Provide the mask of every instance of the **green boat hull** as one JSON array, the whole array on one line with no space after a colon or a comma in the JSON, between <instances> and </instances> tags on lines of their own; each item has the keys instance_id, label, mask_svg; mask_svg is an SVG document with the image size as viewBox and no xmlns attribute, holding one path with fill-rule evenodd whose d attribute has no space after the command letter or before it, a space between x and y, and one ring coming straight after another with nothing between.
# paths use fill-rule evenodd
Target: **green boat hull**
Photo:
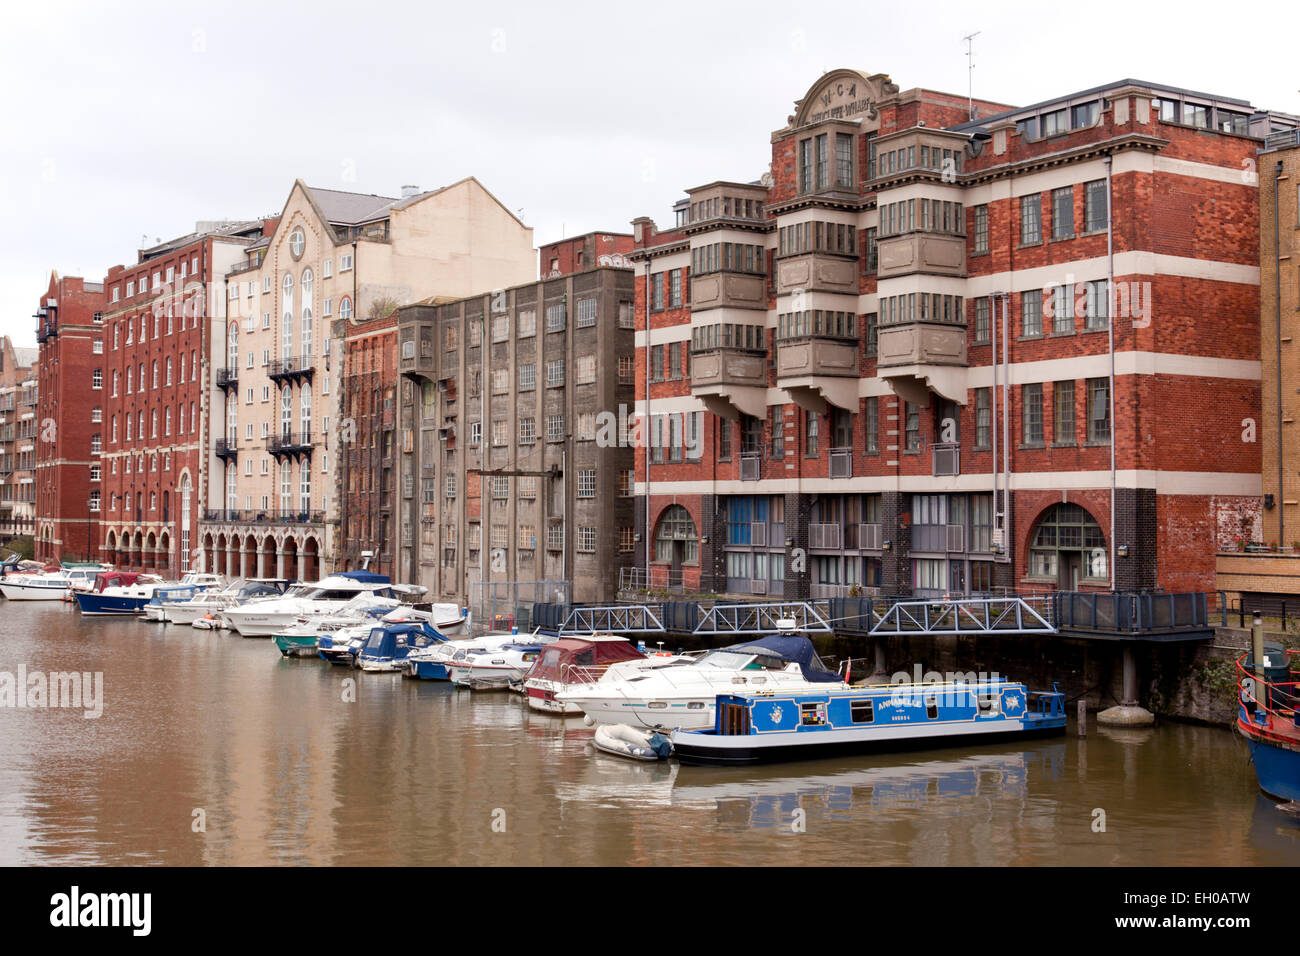
<instances>
[{"instance_id":1,"label":"green boat hull","mask_svg":"<svg viewBox=\"0 0 1300 956\"><path fill-rule=\"evenodd\" d=\"M316 656L317 640L315 636L299 635L290 636L281 635L275 635L274 640L283 656L295 656L312 657Z\"/></svg>"}]
</instances>

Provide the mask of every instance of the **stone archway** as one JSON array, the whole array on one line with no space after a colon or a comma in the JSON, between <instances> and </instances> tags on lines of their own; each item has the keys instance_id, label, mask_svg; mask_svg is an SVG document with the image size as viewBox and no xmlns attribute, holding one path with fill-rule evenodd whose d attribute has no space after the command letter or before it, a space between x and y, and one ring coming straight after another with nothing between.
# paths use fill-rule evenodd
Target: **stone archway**
<instances>
[{"instance_id":1,"label":"stone archway","mask_svg":"<svg viewBox=\"0 0 1300 956\"><path fill-rule=\"evenodd\" d=\"M277 551L275 539L269 534L262 540L260 551L261 577L268 578L276 578L280 576L277 572Z\"/></svg>"},{"instance_id":2,"label":"stone archway","mask_svg":"<svg viewBox=\"0 0 1300 956\"><path fill-rule=\"evenodd\" d=\"M1036 518L1028 539L1028 578L1052 583L1059 590L1079 590L1081 585L1104 586L1109 585L1109 553L1104 532L1099 523L1085 507L1075 503L1059 502L1048 507Z\"/></svg>"},{"instance_id":3,"label":"stone archway","mask_svg":"<svg viewBox=\"0 0 1300 956\"><path fill-rule=\"evenodd\" d=\"M319 545L315 536L309 536L304 540L303 551L303 581L315 581L320 578Z\"/></svg>"},{"instance_id":4,"label":"stone archway","mask_svg":"<svg viewBox=\"0 0 1300 956\"><path fill-rule=\"evenodd\" d=\"M207 533L204 537L202 546L203 552L203 567L205 571L217 572L215 539L211 533Z\"/></svg>"},{"instance_id":5,"label":"stone archway","mask_svg":"<svg viewBox=\"0 0 1300 956\"><path fill-rule=\"evenodd\" d=\"M297 540L291 535L287 535L280 546L280 563L283 577L297 580L300 579L299 556L299 550Z\"/></svg>"},{"instance_id":6,"label":"stone archway","mask_svg":"<svg viewBox=\"0 0 1300 956\"><path fill-rule=\"evenodd\" d=\"M244 539L242 551L242 564L241 575L246 578L253 578L258 576L258 566L257 541L254 535L250 534Z\"/></svg>"}]
</instances>

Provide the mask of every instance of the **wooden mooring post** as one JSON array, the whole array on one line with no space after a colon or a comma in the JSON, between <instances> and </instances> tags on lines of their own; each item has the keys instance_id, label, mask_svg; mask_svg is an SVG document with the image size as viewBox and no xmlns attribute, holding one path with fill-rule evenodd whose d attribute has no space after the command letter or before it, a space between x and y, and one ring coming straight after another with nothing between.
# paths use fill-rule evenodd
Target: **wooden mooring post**
<instances>
[{"instance_id":1,"label":"wooden mooring post","mask_svg":"<svg viewBox=\"0 0 1300 956\"><path fill-rule=\"evenodd\" d=\"M1087 732L1087 712L1086 701L1084 698L1080 698L1077 705L1077 732L1080 737L1086 736Z\"/></svg>"}]
</instances>

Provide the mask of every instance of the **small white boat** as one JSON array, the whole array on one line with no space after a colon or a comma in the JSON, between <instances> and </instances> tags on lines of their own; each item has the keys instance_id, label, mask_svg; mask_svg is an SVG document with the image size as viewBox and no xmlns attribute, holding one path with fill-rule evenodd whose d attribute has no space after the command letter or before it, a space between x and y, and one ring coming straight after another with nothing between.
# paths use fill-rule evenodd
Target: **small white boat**
<instances>
[{"instance_id":1,"label":"small white boat","mask_svg":"<svg viewBox=\"0 0 1300 956\"><path fill-rule=\"evenodd\" d=\"M431 680L450 680L449 666L454 656L462 650L482 650L495 651L506 645L520 640L520 635L511 633L485 634L476 638L466 638L449 641L413 651L407 658L408 676Z\"/></svg>"},{"instance_id":2,"label":"small white boat","mask_svg":"<svg viewBox=\"0 0 1300 956\"><path fill-rule=\"evenodd\" d=\"M190 602L198 595L209 590L219 590L225 587L224 579L219 575L201 572L187 572L179 583L157 589L152 599L141 609L140 616L143 620L164 623L168 622L167 612L170 607Z\"/></svg>"},{"instance_id":3,"label":"small white boat","mask_svg":"<svg viewBox=\"0 0 1300 956\"><path fill-rule=\"evenodd\" d=\"M245 637L270 637L303 619L330 616L339 612L348 602L360 597L390 599L395 607L398 603L396 593L420 593L425 589L406 585L395 585L385 576L366 571L353 571L331 575L317 582L294 585L279 598L268 601L256 601L223 611L227 623Z\"/></svg>"},{"instance_id":4,"label":"small white boat","mask_svg":"<svg viewBox=\"0 0 1300 956\"><path fill-rule=\"evenodd\" d=\"M655 761L668 758L672 751L672 745L668 738L657 732L635 728L625 724L602 724L596 728L592 743L598 750L618 756L644 761Z\"/></svg>"}]
</instances>

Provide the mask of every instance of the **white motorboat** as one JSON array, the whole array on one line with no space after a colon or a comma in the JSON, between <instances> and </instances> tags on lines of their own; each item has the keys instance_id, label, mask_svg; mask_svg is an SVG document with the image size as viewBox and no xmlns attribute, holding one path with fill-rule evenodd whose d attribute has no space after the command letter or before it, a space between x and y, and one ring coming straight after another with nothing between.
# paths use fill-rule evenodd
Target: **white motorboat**
<instances>
[{"instance_id":1,"label":"white motorboat","mask_svg":"<svg viewBox=\"0 0 1300 956\"><path fill-rule=\"evenodd\" d=\"M694 661L671 661L657 667L652 664L628 676L575 686L556 695L557 701L582 709L590 724L624 724L657 729L696 729L713 727L716 695L748 691L792 691L823 690L832 685L845 686L839 675L824 668L810 640L800 635L771 635L748 643L711 651Z\"/></svg>"},{"instance_id":2,"label":"white motorboat","mask_svg":"<svg viewBox=\"0 0 1300 956\"><path fill-rule=\"evenodd\" d=\"M28 574L16 573L0 578L0 591L6 599L18 601L47 600L62 600L69 597L72 589L79 583L86 585L86 589L92 588L96 576L106 570L107 566L95 564L67 566L54 571Z\"/></svg>"},{"instance_id":3,"label":"white motorboat","mask_svg":"<svg viewBox=\"0 0 1300 956\"><path fill-rule=\"evenodd\" d=\"M605 634L563 638L549 645L524 677L523 683L529 706L534 709L561 715L575 715L583 712L575 703L560 698L561 694L578 686L597 682L611 666L621 662L648 659L623 636Z\"/></svg>"},{"instance_id":4,"label":"white motorboat","mask_svg":"<svg viewBox=\"0 0 1300 956\"><path fill-rule=\"evenodd\" d=\"M522 679L524 674L531 668L548 641L531 643L523 642L505 644L495 649L479 648L464 648L457 650L447 665L449 678L453 684L476 690L505 690Z\"/></svg>"},{"instance_id":5,"label":"white motorboat","mask_svg":"<svg viewBox=\"0 0 1300 956\"><path fill-rule=\"evenodd\" d=\"M179 583L159 588L155 591L153 598L141 609L140 618L161 623L167 622L166 611L169 606L189 602L198 595L209 590L219 590L225 587L225 580L219 575L202 572L187 572Z\"/></svg>"},{"instance_id":6,"label":"white motorboat","mask_svg":"<svg viewBox=\"0 0 1300 956\"><path fill-rule=\"evenodd\" d=\"M226 588L211 588L198 593L189 601L169 603L164 609L165 618L169 623L194 625L198 621L206 619L217 622L204 627L226 626L219 618L221 612L228 608L244 605L256 600L274 599L281 597L291 582L283 579L242 579L231 582Z\"/></svg>"},{"instance_id":7,"label":"white motorboat","mask_svg":"<svg viewBox=\"0 0 1300 956\"><path fill-rule=\"evenodd\" d=\"M363 596L391 599L396 607L398 593L409 594L423 593L424 588L407 585L394 585L387 576L367 571L350 571L331 575L317 582L294 585L279 598L254 602L226 609L222 613L229 625L245 637L269 637L304 618L324 617L336 613L348 602Z\"/></svg>"},{"instance_id":8,"label":"white motorboat","mask_svg":"<svg viewBox=\"0 0 1300 956\"><path fill-rule=\"evenodd\" d=\"M450 680L449 665L458 652L470 650L496 651L509 644L519 642L521 638L520 634L499 632L482 635L478 637L453 640L412 651L407 659L407 676L433 680Z\"/></svg>"}]
</instances>

